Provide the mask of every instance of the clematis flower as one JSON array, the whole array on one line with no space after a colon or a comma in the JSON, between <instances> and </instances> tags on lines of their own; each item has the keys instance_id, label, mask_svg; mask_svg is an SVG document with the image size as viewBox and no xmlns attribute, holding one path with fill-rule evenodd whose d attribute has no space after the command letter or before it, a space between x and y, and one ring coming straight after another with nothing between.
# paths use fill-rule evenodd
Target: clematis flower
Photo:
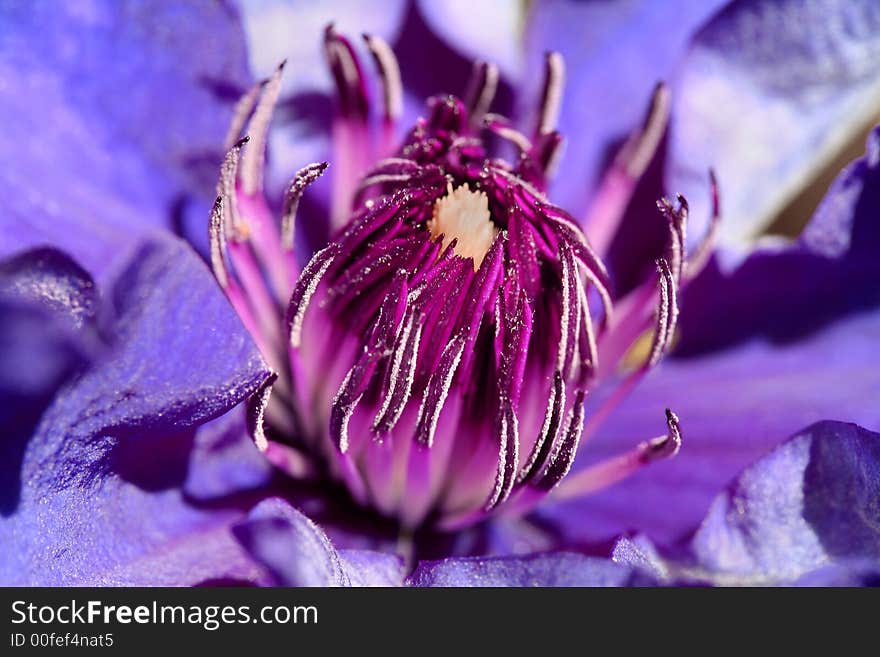
<instances>
[{"instance_id":1,"label":"clematis flower","mask_svg":"<svg viewBox=\"0 0 880 657\"><path fill-rule=\"evenodd\" d=\"M717 165L724 198L739 198L737 164L715 152L707 162L688 138L687 105L673 99L703 94L692 80L738 79L760 69L751 97L770 89L774 107L812 103L811 127L840 118L841 106L772 82L786 61L732 57L725 38L747 24L751 34L778 33L777 13L734 2L712 18L713 7L686 14L658 52L653 38L648 79L630 93L651 95L616 112L599 112L588 129L562 85L564 67L576 94L586 93L592 73L556 21L580 21L634 39L660 14L631 6L622 14L561 3L535 6L527 23L534 57L492 41L495 58L476 62L469 88L457 99L447 86L416 114L404 88L411 57L399 69L388 43L374 32L361 47L332 27L322 37L337 98L330 157L300 160L280 194L276 182L285 161L283 111L305 103L284 81L315 62L303 57L249 87L244 58L271 49L272 39L252 38L247 52L236 13L211 7L167 8L158 16L121 3L97 4L85 12L4 12L9 29L0 44L0 78L9 87L38 88L48 116L35 113L25 94L13 94L5 116L13 134L41 135L28 143L4 142L3 186L10 189L0 271L3 350L0 384L6 409L0 573L5 583L265 583L329 585L872 583L878 572L876 503L879 472L876 359L877 133L870 136L867 154L842 172L797 242L748 254L740 266L710 256L713 239L742 248L742 234L730 228L708 168ZM445 63L483 54L453 17L426 2L389 12L395 47L415 33L423 53L443 46ZM713 199L693 213L684 198L651 193L670 110L673 171L683 153L702 181L687 192ZM158 228L173 207L177 231L190 236L208 214L213 152L227 146L211 218L209 259L216 283L188 246ZM543 71L521 123L511 121L510 85L537 58ZM628 132L594 190L588 172L626 119ZM280 14L272 2L241 7L246 34ZM654 87L659 75L686 50L684 76ZM36 28L49 35L36 59L21 55ZM161 129L142 130L156 97L165 104ZM872 38L856 30L852 48L835 49L844 64ZM796 52L815 35L806 29L785 35ZM873 88L856 65L850 90ZM827 24L829 16L808 9L805 24ZM732 67L739 75L719 76L705 63ZM597 124L614 126L582 149ZM144 95L119 96L133 78ZM33 186L52 173L47 197ZM804 181L786 164L779 179ZM655 367L673 345L680 356Z\"/></svg>"},{"instance_id":2,"label":"clematis flower","mask_svg":"<svg viewBox=\"0 0 880 657\"><path fill-rule=\"evenodd\" d=\"M706 244L689 260L685 252L686 200L659 202L671 230L666 255L656 261L657 278L619 300L620 317L613 318L609 275L575 218L544 196L562 136L555 129L565 64L558 53L547 54L544 84L530 137L513 127L507 118L489 113L499 73L491 63L477 63L467 99L435 95L403 143L395 149L392 138L400 112L400 70L393 53L381 37L365 36L381 77L383 103L378 133L373 134L363 65L350 41L329 26L324 36L330 71L337 84L339 113L334 125L334 152L339 153L330 213L338 225L334 237L298 272L292 256L296 209L307 186L325 171L327 163L310 164L296 173L287 189L280 221L273 221L262 187L266 134L284 67L241 99L228 136L233 140L250 112L249 136L235 142L224 160L211 222L211 252L215 276L276 372L286 377L268 410L274 441L271 447L259 427L256 436L271 458L294 459L343 482L357 502L398 520L410 532L430 523L448 529L470 524L498 511L528 511L569 471L584 430L584 396L607 380L633 341L653 323L653 340L644 364L632 369L587 426L588 436L626 392L661 359L675 332L679 287L706 262ZM607 233L621 217L636 179L655 150L666 114L667 90L658 86L646 119L621 151L603 188L594 224ZM666 409L667 433L581 474L569 493L595 491L654 461L675 454L682 443L678 417ZM519 151L513 164L491 155L481 135L485 130L513 143Z\"/></svg>"}]
</instances>

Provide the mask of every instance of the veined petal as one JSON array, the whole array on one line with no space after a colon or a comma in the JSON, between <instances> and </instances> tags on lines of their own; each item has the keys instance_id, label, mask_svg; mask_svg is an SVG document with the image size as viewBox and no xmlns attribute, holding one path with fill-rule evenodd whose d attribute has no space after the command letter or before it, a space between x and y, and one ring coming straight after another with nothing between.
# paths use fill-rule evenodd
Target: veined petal
<instances>
[{"instance_id":1,"label":"veined petal","mask_svg":"<svg viewBox=\"0 0 880 657\"><path fill-rule=\"evenodd\" d=\"M198 511L183 501L179 488L185 476L193 433L187 429L226 411L256 389L268 373L250 338L196 256L177 240L168 239L143 246L130 266L119 276L107 304L97 315L110 342L92 367L60 389L30 431L19 436L21 452L17 501L0 519L0 580L8 584L27 584L192 583L216 577L251 577L256 571L228 534L228 524L240 513L234 510Z\"/></svg>"},{"instance_id":2,"label":"veined petal","mask_svg":"<svg viewBox=\"0 0 880 657\"><path fill-rule=\"evenodd\" d=\"M722 583L729 577L740 583L787 583L838 560L844 562L862 559L874 564L874 573L880 564L880 460L880 435L851 424L827 421L811 426L744 471L734 483L714 501L710 511L691 543L698 569L708 571L712 579Z\"/></svg>"}]
</instances>

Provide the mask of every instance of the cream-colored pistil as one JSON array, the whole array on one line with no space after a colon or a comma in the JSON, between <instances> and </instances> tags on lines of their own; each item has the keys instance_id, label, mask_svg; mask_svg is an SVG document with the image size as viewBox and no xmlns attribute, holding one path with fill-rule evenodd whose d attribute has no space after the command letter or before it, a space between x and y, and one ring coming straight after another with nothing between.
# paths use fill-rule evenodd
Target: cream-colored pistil
<instances>
[{"instance_id":1,"label":"cream-colored pistil","mask_svg":"<svg viewBox=\"0 0 880 657\"><path fill-rule=\"evenodd\" d=\"M491 219L488 204L488 198L484 192L473 192L465 184L454 190L450 182L447 195L441 198L435 203L432 219L426 225L435 239L443 235L443 247L447 245L454 239L458 239L454 249L456 255L473 258L475 271L478 269L499 231Z\"/></svg>"}]
</instances>

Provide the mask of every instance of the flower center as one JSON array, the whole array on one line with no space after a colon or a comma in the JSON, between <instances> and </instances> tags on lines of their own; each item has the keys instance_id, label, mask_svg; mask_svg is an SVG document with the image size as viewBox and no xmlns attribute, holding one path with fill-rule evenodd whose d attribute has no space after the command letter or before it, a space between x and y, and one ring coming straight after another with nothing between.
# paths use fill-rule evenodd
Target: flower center
<instances>
[{"instance_id":1,"label":"flower center","mask_svg":"<svg viewBox=\"0 0 880 657\"><path fill-rule=\"evenodd\" d=\"M481 264L499 231L491 219L488 203L488 198L484 192L473 192L465 184L454 189L449 182L447 189L447 195L437 200L434 206L432 218L427 222L427 226L435 240L442 237L442 244L444 248L455 239L454 253L464 258L472 258L475 271L479 270Z\"/></svg>"},{"instance_id":2,"label":"flower center","mask_svg":"<svg viewBox=\"0 0 880 657\"><path fill-rule=\"evenodd\" d=\"M411 531L427 523L449 531L477 522L503 506L505 514L525 514L564 479L580 445L665 353L675 333L679 287L701 267L711 251L711 234L692 258L685 256L686 201L658 203L670 229L667 253L656 261L657 275L620 300L614 321L608 273L577 219L551 202L544 193L563 138L554 128L563 76L561 57L548 53L537 123L529 133L520 132L506 117L488 112L498 81L497 67L478 63L466 101L447 94L429 99L427 112L398 146L394 127L401 112L400 74L390 48L376 36L366 40L381 72L385 103L382 134L371 134L367 88L353 45L330 27L324 32L328 58L341 99L334 125L334 151L338 154L331 212L334 238L300 270L293 256L295 216L303 191L323 173L328 163L309 164L296 173L285 194L280 228L275 225L262 190L267 128L280 88L281 67L240 101L228 139L234 140L250 114L249 137L230 142L211 216L211 262L217 279L279 377L270 403L271 378L252 399L247 419L258 446L276 466L298 478L325 475L344 483L357 503L377 509ZM633 132L597 193L598 212L589 218L607 249L643 169L650 160L667 119L668 93L659 85L644 126ZM575 473L556 493L560 498L580 496L612 484L653 461L674 455L682 440L677 416L667 410L667 433ZM618 372L621 359L653 324L651 347L633 369ZM482 136L488 131L520 151L514 163L493 157ZM616 387L586 419L585 396L606 380ZM717 226L717 194L713 182L713 222ZM271 434L261 431L264 410Z\"/></svg>"}]
</instances>

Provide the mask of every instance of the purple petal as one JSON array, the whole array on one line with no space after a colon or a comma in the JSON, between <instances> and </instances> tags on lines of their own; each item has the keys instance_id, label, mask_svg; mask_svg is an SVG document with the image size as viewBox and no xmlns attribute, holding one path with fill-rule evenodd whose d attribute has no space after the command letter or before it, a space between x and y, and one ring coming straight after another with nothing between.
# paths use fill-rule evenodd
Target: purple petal
<instances>
[{"instance_id":1,"label":"purple petal","mask_svg":"<svg viewBox=\"0 0 880 657\"><path fill-rule=\"evenodd\" d=\"M880 208L880 129L875 129L869 136L866 155L845 168L834 182L799 240L783 249L756 251L735 271L725 275L714 263L687 289L682 316L682 343L678 353L694 354L728 345L756 335L765 335L776 340L792 340L848 313L880 304L880 288L876 283L880 274L880 261L876 257L880 244L880 222L876 221Z\"/></svg>"},{"instance_id":2,"label":"purple petal","mask_svg":"<svg viewBox=\"0 0 880 657\"><path fill-rule=\"evenodd\" d=\"M350 582L353 587L397 587L402 586L405 578L405 570L402 558L395 554L368 550L340 550L339 555Z\"/></svg>"},{"instance_id":3,"label":"purple petal","mask_svg":"<svg viewBox=\"0 0 880 657\"><path fill-rule=\"evenodd\" d=\"M27 440L56 391L67 381L86 366L93 356L94 336L91 330L81 330L85 321L94 319L95 291L91 278L63 253L48 248L24 253L0 263L0 401L0 422L4 435L0 443L0 513L10 514L18 504L21 484L20 469Z\"/></svg>"},{"instance_id":4,"label":"purple petal","mask_svg":"<svg viewBox=\"0 0 880 657\"><path fill-rule=\"evenodd\" d=\"M880 587L880 563L876 560L854 559L856 560L846 560L823 566L802 576L794 582L794 586L813 587Z\"/></svg>"},{"instance_id":5,"label":"purple petal","mask_svg":"<svg viewBox=\"0 0 880 657\"><path fill-rule=\"evenodd\" d=\"M110 422L114 425L192 426L222 414L250 395L269 374L261 355L206 267L187 246L175 239L146 243L137 251L132 263L117 279L112 296L114 337L118 347L112 359L112 377L106 373L81 381L77 402L89 397L103 400L99 405L93 400L90 415L78 426L80 431Z\"/></svg>"},{"instance_id":6,"label":"purple petal","mask_svg":"<svg viewBox=\"0 0 880 657\"><path fill-rule=\"evenodd\" d=\"M591 189L597 182L614 150L641 122L655 84L660 80L669 78L691 35L722 4L721 0L658 2L645 1L613 2L577 2L559 0L535 4L530 13L527 34L530 74L525 79L534 81L529 98L538 98L544 51L560 51L565 58L568 79L560 115L560 129L568 142L553 189L553 198L578 216L584 214Z\"/></svg>"},{"instance_id":7,"label":"purple petal","mask_svg":"<svg viewBox=\"0 0 880 657\"><path fill-rule=\"evenodd\" d=\"M697 35L676 79L668 165L668 187L688 197L694 218L708 217L709 199L705 178L707 168L714 166L724 193L724 219L720 231L721 244L742 246L753 242L786 204L798 195L873 119L880 94L880 74L874 64L880 51L880 8L871 0L836 0L817 4L800 0L740 0L727 7ZM694 237L703 232L695 224Z\"/></svg>"},{"instance_id":8,"label":"purple petal","mask_svg":"<svg viewBox=\"0 0 880 657\"><path fill-rule=\"evenodd\" d=\"M324 532L304 515L279 498L272 498L262 502L249 514L248 518L235 526L233 531L239 542L254 558L265 566L279 585L294 586L348 586L349 582L337 552Z\"/></svg>"},{"instance_id":9,"label":"purple petal","mask_svg":"<svg viewBox=\"0 0 880 657\"><path fill-rule=\"evenodd\" d=\"M101 0L85 6L5 3L0 11L0 71L5 99L0 111L4 128L0 140L0 155L7 164L0 172L0 185L5 191L0 255L45 242L61 245L100 278L126 255L121 247L139 238L148 226L168 225L175 211L182 222L192 206L200 222L197 237L202 238L210 200L197 195L211 195L221 146L237 91L248 85L243 37L234 15L219 4L188 5Z\"/></svg>"},{"instance_id":10,"label":"purple petal","mask_svg":"<svg viewBox=\"0 0 880 657\"><path fill-rule=\"evenodd\" d=\"M502 586L589 586L593 587L618 586L647 583L646 579L630 568L606 559L573 553L559 552L516 557L456 558L420 563L408 580L410 586L469 587Z\"/></svg>"},{"instance_id":11,"label":"purple petal","mask_svg":"<svg viewBox=\"0 0 880 657\"><path fill-rule=\"evenodd\" d=\"M56 317L37 307L13 302L3 299L0 303L0 424L3 428L3 435L0 441L0 514L10 514L19 504L21 481L21 465L27 441L56 391L88 363L87 350L77 335L73 333Z\"/></svg>"},{"instance_id":12,"label":"purple petal","mask_svg":"<svg viewBox=\"0 0 880 657\"><path fill-rule=\"evenodd\" d=\"M256 447L246 428L244 407L240 407L200 427L195 436L184 491L190 499L202 501L214 500L243 492L262 488L270 483L273 475L273 468Z\"/></svg>"},{"instance_id":13,"label":"purple petal","mask_svg":"<svg viewBox=\"0 0 880 657\"><path fill-rule=\"evenodd\" d=\"M73 330L81 329L85 323L94 319L97 303L97 291L91 276L66 254L53 248L41 248L19 254L0 263L0 297L12 297L41 306L54 315L64 317Z\"/></svg>"},{"instance_id":14,"label":"purple petal","mask_svg":"<svg viewBox=\"0 0 880 657\"><path fill-rule=\"evenodd\" d=\"M42 414L31 435L21 436L20 496L14 508L5 510L0 522L0 580L7 584L164 583L194 583L210 577L248 579L257 572L229 536L228 525L240 512L221 509L202 512L185 503L180 494L193 437L187 428L227 411L256 389L268 373L258 352L204 266L189 249L174 239L146 244L117 281L109 304L98 314L110 343L91 368L60 389ZM201 562L194 558L196 547L203 552Z\"/></svg>"},{"instance_id":15,"label":"purple petal","mask_svg":"<svg viewBox=\"0 0 880 657\"><path fill-rule=\"evenodd\" d=\"M880 312L852 316L798 342L776 345L756 339L739 347L701 358L668 361L650 375L605 423L594 440L584 445L575 469L618 453L639 441L662 432L663 408L673 408L681 419L684 444L676 458L650 466L617 485L586 498L545 508L540 514L557 522L563 541L575 542L604 540L636 528L661 544L669 544L696 526L705 513L714 495L737 473L787 436L807 425L825 418L839 418L880 430L880 365L876 339L880 332Z\"/></svg>"},{"instance_id":16,"label":"purple petal","mask_svg":"<svg viewBox=\"0 0 880 657\"><path fill-rule=\"evenodd\" d=\"M664 559L650 540L645 535L637 535L631 538L625 537L620 539L615 543L612 554L613 561L618 564L631 567L650 575L658 581L665 581L669 579L669 569Z\"/></svg>"},{"instance_id":17,"label":"purple petal","mask_svg":"<svg viewBox=\"0 0 880 657\"><path fill-rule=\"evenodd\" d=\"M252 510L248 517L234 528L235 536L248 552L268 570L278 585L291 586L385 586L400 585L403 578L403 563L396 555L362 550L346 550L338 552L322 529L279 497L263 501Z\"/></svg>"},{"instance_id":18,"label":"purple petal","mask_svg":"<svg viewBox=\"0 0 880 657\"><path fill-rule=\"evenodd\" d=\"M744 471L729 489L716 499L691 544L699 568L707 570L719 582L731 576L740 582L765 583L790 582L830 562L864 559L880 568L880 474L880 435L851 424L827 421L811 426Z\"/></svg>"}]
</instances>

